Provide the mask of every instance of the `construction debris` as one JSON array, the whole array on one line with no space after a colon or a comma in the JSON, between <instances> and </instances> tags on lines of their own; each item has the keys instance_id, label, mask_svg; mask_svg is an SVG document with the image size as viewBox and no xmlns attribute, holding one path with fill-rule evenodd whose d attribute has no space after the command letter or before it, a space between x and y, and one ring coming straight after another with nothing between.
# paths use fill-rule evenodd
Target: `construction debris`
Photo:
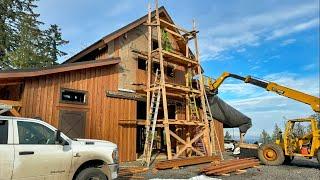
<instances>
[{"instance_id":1,"label":"construction debris","mask_svg":"<svg viewBox=\"0 0 320 180\"><path fill-rule=\"evenodd\" d=\"M118 175L121 177L129 177L127 176L133 177L134 174L143 173L147 171L148 171L149 168L141 167L131 167L129 168L120 168Z\"/></svg>"},{"instance_id":2,"label":"construction debris","mask_svg":"<svg viewBox=\"0 0 320 180\"><path fill-rule=\"evenodd\" d=\"M206 174L207 175L225 176L229 176L230 175L229 173L235 172L235 174L240 174L245 173L247 168L257 167L260 163L258 159L248 158L244 159L237 159L222 161L221 163L208 166L208 167L202 169L201 172Z\"/></svg>"},{"instance_id":3,"label":"construction debris","mask_svg":"<svg viewBox=\"0 0 320 180\"><path fill-rule=\"evenodd\" d=\"M155 168L161 170L168 169L177 168L185 166L195 165L199 164L210 163L215 161L219 161L220 159L219 157L211 156L204 156L202 157L193 157L182 159L169 160L157 162L155 165Z\"/></svg>"}]
</instances>

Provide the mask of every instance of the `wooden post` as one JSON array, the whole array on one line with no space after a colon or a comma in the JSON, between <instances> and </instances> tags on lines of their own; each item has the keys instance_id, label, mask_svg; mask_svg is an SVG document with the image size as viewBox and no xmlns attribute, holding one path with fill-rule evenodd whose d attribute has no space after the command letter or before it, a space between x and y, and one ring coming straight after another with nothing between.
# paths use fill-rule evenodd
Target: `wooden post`
<instances>
[{"instance_id":1,"label":"wooden post","mask_svg":"<svg viewBox=\"0 0 320 180\"><path fill-rule=\"evenodd\" d=\"M166 135L167 153L168 159L171 160L172 158L171 142L170 137L170 132L168 118L167 99L166 95L165 78L164 64L163 60L162 43L162 35L160 25L160 18L158 6L158 0L156 0L156 12L157 30L157 34L159 51L160 61L160 70L161 74L160 78L160 83L162 95L164 116L164 120L163 122Z\"/></svg>"},{"instance_id":2,"label":"wooden post","mask_svg":"<svg viewBox=\"0 0 320 180\"><path fill-rule=\"evenodd\" d=\"M241 133L240 131L240 143L241 145L244 141L244 133Z\"/></svg>"},{"instance_id":3,"label":"wooden post","mask_svg":"<svg viewBox=\"0 0 320 180\"><path fill-rule=\"evenodd\" d=\"M205 90L204 86L203 81L202 71L199 58L200 57L198 47L198 41L197 34L194 34L195 52L196 61L198 62L198 66L197 70L200 77L199 82L200 80L200 89L201 93L200 95L201 103L203 114L203 118L205 126L204 129L204 140L207 151L209 156L213 155L212 154L212 148L210 145L210 137L209 132L210 132L208 119L207 116L206 102L204 96ZM195 19L193 22L193 29L195 32L196 28Z\"/></svg>"}]
</instances>

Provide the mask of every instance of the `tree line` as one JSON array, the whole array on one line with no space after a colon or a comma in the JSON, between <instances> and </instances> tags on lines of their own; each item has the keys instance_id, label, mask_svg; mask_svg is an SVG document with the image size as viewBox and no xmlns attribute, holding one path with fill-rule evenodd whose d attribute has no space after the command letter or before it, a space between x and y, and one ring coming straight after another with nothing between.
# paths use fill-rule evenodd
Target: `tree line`
<instances>
[{"instance_id":1,"label":"tree line","mask_svg":"<svg viewBox=\"0 0 320 180\"><path fill-rule=\"evenodd\" d=\"M62 38L61 30L59 26L55 24L47 25L39 20L39 15L35 11L37 7L36 2L39 0L1 0L0 3L0 70L13 69L33 68L42 67L47 67L56 64L59 57L66 55L64 51L60 50L61 46L66 44L69 42Z\"/></svg>"},{"instance_id":2,"label":"tree line","mask_svg":"<svg viewBox=\"0 0 320 180\"><path fill-rule=\"evenodd\" d=\"M258 143L263 143L263 144L275 142L277 139L281 139L282 132L284 132L285 130L282 131L278 124L276 123L275 123L273 132L270 135L264 128L262 131L259 137ZM310 132L311 132L311 124L309 123L296 123L293 129L293 133L298 137L301 137L306 134ZM229 131L226 131L224 137L225 140L231 140L233 139ZM320 121L320 114L314 114L309 117L314 118L317 120ZM319 126L320 126L320 122L319 121Z\"/></svg>"},{"instance_id":3,"label":"tree line","mask_svg":"<svg viewBox=\"0 0 320 180\"><path fill-rule=\"evenodd\" d=\"M278 139L283 138L280 136L282 131L279 127L277 123L276 123L274 127L274 129L271 135L265 130L263 129L262 133L261 131L259 142L264 144L274 142ZM312 131L310 122L306 124L302 123L295 123L295 125L293 129L293 135L294 133L297 137L301 137L306 134ZM314 114L309 117L315 118L316 120L320 121L320 115L318 114Z\"/></svg>"}]
</instances>

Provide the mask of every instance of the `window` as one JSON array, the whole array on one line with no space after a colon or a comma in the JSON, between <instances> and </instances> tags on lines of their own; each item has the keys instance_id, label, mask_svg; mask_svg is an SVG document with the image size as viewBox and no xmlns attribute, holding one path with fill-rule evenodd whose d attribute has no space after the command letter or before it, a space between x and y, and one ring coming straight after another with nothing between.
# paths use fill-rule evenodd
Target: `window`
<instances>
[{"instance_id":1,"label":"window","mask_svg":"<svg viewBox=\"0 0 320 180\"><path fill-rule=\"evenodd\" d=\"M8 121L6 120L0 120L0 144L7 144L8 142Z\"/></svg>"},{"instance_id":2,"label":"window","mask_svg":"<svg viewBox=\"0 0 320 180\"><path fill-rule=\"evenodd\" d=\"M86 92L79 91L67 89L62 89L61 92L61 100L62 102L71 103L82 104L86 104Z\"/></svg>"},{"instance_id":3,"label":"window","mask_svg":"<svg viewBox=\"0 0 320 180\"><path fill-rule=\"evenodd\" d=\"M155 50L159 48L158 43L158 41L156 40L152 40L152 50Z\"/></svg>"},{"instance_id":4,"label":"window","mask_svg":"<svg viewBox=\"0 0 320 180\"><path fill-rule=\"evenodd\" d=\"M54 131L45 126L44 125L32 122L18 121L17 123L18 127L19 139L19 144L55 144L55 135Z\"/></svg>"},{"instance_id":5,"label":"window","mask_svg":"<svg viewBox=\"0 0 320 180\"><path fill-rule=\"evenodd\" d=\"M146 70L147 63L145 59L139 58L138 59L138 69L145 70Z\"/></svg>"},{"instance_id":6,"label":"window","mask_svg":"<svg viewBox=\"0 0 320 180\"><path fill-rule=\"evenodd\" d=\"M166 71L166 75L170 77L174 77L174 68L172 67L167 67Z\"/></svg>"},{"instance_id":7,"label":"window","mask_svg":"<svg viewBox=\"0 0 320 180\"><path fill-rule=\"evenodd\" d=\"M156 73L157 69L160 71L160 64L155 62L156 63L153 63L152 69L153 73Z\"/></svg>"}]
</instances>

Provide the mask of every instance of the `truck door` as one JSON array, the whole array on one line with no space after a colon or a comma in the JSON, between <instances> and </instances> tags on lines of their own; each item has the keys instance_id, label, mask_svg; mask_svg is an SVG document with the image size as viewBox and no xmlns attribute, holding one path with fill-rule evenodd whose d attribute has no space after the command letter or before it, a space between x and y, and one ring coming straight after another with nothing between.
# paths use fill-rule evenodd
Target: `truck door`
<instances>
[{"instance_id":1,"label":"truck door","mask_svg":"<svg viewBox=\"0 0 320 180\"><path fill-rule=\"evenodd\" d=\"M13 134L12 130L11 121L5 120L0 119L0 180L6 180L11 179L13 169L14 155L14 149L12 140ZM10 126L9 124L10 122Z\"/></svg>"},{"instance_id":2,"label":"truck door","mask_svg":"<svg viewBox=\"0 0 320 180\"><path fill-rule=\"evenodd\" d=\"M13 175L13 179L68 179L69 172L71 165L72 155L72 151L69 145L64 146L59 144L55 144L55 132L54 130L39 122L21 121L17 121L15 125L16 133L15 157Z\"/></svg>"}]
</instances>

